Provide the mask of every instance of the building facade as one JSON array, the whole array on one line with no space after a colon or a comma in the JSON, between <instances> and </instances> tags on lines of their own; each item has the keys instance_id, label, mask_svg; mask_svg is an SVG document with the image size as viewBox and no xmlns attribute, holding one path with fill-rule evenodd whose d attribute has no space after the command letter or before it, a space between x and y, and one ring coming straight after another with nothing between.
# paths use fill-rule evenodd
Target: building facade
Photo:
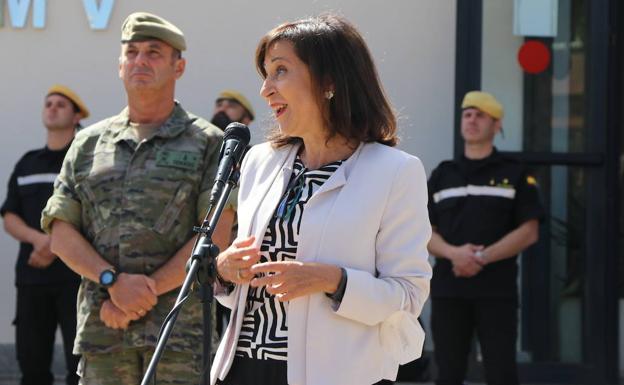
<instances>
[{"instance_id":1,"label":"building facade","mask_svg":"<svg viewBox=\"0 0 624 385\"><path fill-rule=\"evenodd\" d=\"M0 34L2 90L0 94L0 121L4 122L0 156L0 195L4 196L13 163L27 150L44 145L41 111L44 93L52 83L68 84L82 97L93 113L86 125L117 113L125 104L125 96L117 73L120 27L125 17L133 11L150 11L171 20L186 33L188 68L178 85L177 97L186 108L204 117L210 116L215 95L224 88L236 88L248 96L257 112L257 121L252 124L252 142L261 142L266 128L271 124L270 111L258 94L261 82L252 62L256 44L263 34L278 23L332 10L345 16L358 27L369 44L387 92L400 117L401 148L422 158L428 173L442 160L459 153L463 146L458 128L460 99L467 90L482 89L493 93L505 104L504 136L497 139L498 148L528 162L536 174L548 215L542 227L540 241L521 256L521 296L518 358L524 383L617 384L624 376L624 216L621 196L624 171L623 99L624 83L624 9L619 0L399 0L388 2L369 0L325 0L297 2L279 0L218 2L195 0L176 2L164 0L89 0L58 2L42 0L0 0ZM17 243L0 231L0 304L9 311L0 312L0 344L13 344L14 272ZM529 42L535 42L547 52L526 51ZM477 380L479 371L470 373Z\"/></svg>"},{"instance_id":2,"label":"building facade","mask_svg":"<svg viewBox=\"0 0 624 385\"><path fill-rule=\"evenodd\" d=\"M2 51L0 63L0 118L3 134L0 144L0 196L5 197L7 182L14 164L25 151L45 145L45 130L41 123L41 111L45 92L54 83L64 84L75 90L91 110L91 117L83 123L87 125L119 112L126 103L122 84L118 77L118 59L120 52L120 27L126 16L135 11L153 12L170 20L184 31L188 46L186 72L178 83L176 93L183 106L198 115L210 118L216 95L225 88L237 89L248 97L256 110L256 121L250 126L253 143L261 142L266 129L271 123L270 110L259 94L261 82L254 65L255 45L267 31L282 22L330 11L340 13L354 23L365 37L373 55L386 91L399 116L401 148L420 157L429 172L441 160L452 156L456 3L452 0L393 0L392 4L371 0L318 0L311 2L275 0L256 1L154 0L83 0L61 1L33 0L0 0L0 47ZM18 244L4 232L0 230L0 305L7 310L0 313L0 345L11 345L14 340L13 318L15 305L14 268Z\"/></svg>"}]
</instances>

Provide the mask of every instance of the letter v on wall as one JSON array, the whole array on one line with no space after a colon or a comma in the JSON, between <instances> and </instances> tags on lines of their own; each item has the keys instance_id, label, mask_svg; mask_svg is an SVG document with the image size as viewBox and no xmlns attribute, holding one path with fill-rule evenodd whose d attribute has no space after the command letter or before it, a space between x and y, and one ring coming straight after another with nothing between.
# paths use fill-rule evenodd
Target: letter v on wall
<instances>
[{"instance_id":1,"label":"letter v on wall","mask_svg":"<svg viewBox=\"0 0 624 385\"><path fill-rule=\"evenodd\" d=\"M84 8L91 28L97 30L106 29L109 21L112 9L114 4L114 0L101 0L98 7L98 0L83 0Z\"/></svg>"}]
</instances>

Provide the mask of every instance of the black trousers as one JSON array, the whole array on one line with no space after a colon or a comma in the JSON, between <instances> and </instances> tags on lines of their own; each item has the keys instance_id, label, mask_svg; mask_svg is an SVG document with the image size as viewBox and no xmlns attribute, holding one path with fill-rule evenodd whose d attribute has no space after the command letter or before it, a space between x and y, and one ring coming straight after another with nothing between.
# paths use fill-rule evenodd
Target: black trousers
<instances>
[{"instance_id":1,"label":"black trousers","mask_svg":"<svg viewBox=\"0 0 624 385\"><path fill-rule=\"evenodd\" d=\"M467 361L474 331L476 331L482 352L486 383L490 385L518 385L516 357L517 319L517 301L513 299L480 299L438 298L432 300L432 308L431 323L435 353L435 358L438 369L437 385L463 385L467 367Z\"/></svg>"},{"instance_id":2,"label":"black trousers","mask_svg":"<svg viewBox=\"0 0 624 385\"><path fill-rule=\"evenodd\" d=\"M287 385L287 366L286 361L268 360L260 360L244 357L236 356L228 373L224 381L218 381L217 385Z\"/></svg>"},{"instance_id":3,"label":"black trousers","mask_svg":"<svg viewBox=\"0 0 624 385\"><path fill-rule=\"evenodd\" d=\"M264 360L257 360L249 358L241 357L236 356L231 367L229 372L224 381L217 381L217 385L287 385L287 368L286 361ZM395 383L393 381L383 380L373 385L390 385Z\"/></svg>"},{"instance_id":4,"label":"black trousers","mask_svg":"<svg viewBox=\"0 0 624 385\"><path fill-rule=\"evenodd\" d=\"M76 385L79 379L75 371L80 357L72 354L73 345L76 332L76 299L78 288L78 282L69 284L20 286L17 289L17 312L15 321L16 331L16 348L17 358L22 375L20 385L53 385L54 379L51 369L56 329L59 324L63 341L67 373L66 378L66 385Z\"/></svg>"},{"instance_id":5,"label":"black trousers","mask_svg":"<svg viewBox=\"0 0 624 385\"><path fill-rule=\"evenodd\" d=\"M215 304L216 308L215 313L216 311L216 322L215 329L219 337L222 337L227 327L227 320L229 320L230 313L230 309L222 305L216 299L213 303Z\"/></svg>"}]
</instances>

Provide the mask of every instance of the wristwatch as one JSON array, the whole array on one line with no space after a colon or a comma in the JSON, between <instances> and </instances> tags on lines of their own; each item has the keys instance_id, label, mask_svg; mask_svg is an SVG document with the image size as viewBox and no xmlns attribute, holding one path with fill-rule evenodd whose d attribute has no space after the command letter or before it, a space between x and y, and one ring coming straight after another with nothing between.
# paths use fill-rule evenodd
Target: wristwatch
<instances>
[{"instance_id":1,"label":"wristwatch","mask_svg":"<svg viewBox=\"0 0 624 385\"><path fill-rule=\"evenodd\" d=\"M109 288L116 282L118 274L114 268L109 268L104 270L100 273L99 280L100 285L101 285L106 288Z\"/></svg>"}]
</instances>

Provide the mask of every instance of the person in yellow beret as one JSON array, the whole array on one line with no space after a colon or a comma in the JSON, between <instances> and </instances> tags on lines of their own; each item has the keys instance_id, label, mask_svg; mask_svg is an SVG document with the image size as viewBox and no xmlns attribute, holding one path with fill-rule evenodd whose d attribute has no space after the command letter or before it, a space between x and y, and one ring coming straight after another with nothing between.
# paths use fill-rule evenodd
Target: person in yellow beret
<instances>
[{"instance_id":1,"label":"person in yellow beret","mask_svg":"<svg viewBox=\"0 0 624 385\"><path fill-rule=\"evenodd\" d=\"M47 132L46 147L26 152L17 163L9 180L6 198L0 211L4 219L5 230L20 243L16 266L17 308L15 320L17 357L22 375L21 385L52 385L55 380L51 371L52 356L57 325L61 329L67 370L66 381L67 385L75 385L79 381L76 372L78 357L72 354L72 350L76 327L76 297L80 278L65 265L50 249L50 237L41 231L39 224L40 213L52 193L54 180L61 169L63 160L81 120L89 116L89 111L79 96L65 85L54 85L47 92L43 103L42 120Z\"/></svg>"},{"instance_id":2,"label":"person in yellow beret","mask_svg":"<svg viewBox=\"0 0 624 385\"><path fill-rule=\"evenodd\" d=\"M119 59L119 75L127 94L127 106L118 114L86 128L78 133L68 152L53 194L42 213L41 227L51 235L51 249L76 272L82 276L78 300L77 328L74 352L82 355L77 371L82 385L136 385L140 383L152 355L163 320L172 307L185 274L184 266L191 253L194 241L193 226L201 222L207 211L223 134L216 126L184 109L174 98L177 80L184 75L186 60L181 53L186 50L185 36L178 27L158 15L138 11L128 16L121 27L121 53ZM202 358L202 307L197 295L192 294L186 304L169 339L156 373L157 384L196 384L200 381ZM234 214L235 194L231 195L212 239L222 249L227 247Z\"/></svg>"},{"instance_id":3,"label":"person in yellow beret","mask_svg":"<svg viewBox=\"0 0 624 385\"><path fill-rule=\"evenodd\" d=\"M227 89L219 93L215 101L211 123L224 130L231 122L237 122L248 125L254 120L255 116L254 110L249 100L241 93L235 90ZM227 325L227 319L229 319L229 310L218 302L215 301L215 334L221 336ZM236 219L232 231L232 240L236 238L237 228L238 228Z\"/></svg>"},{"instance_id":4,"label":"person in yellow beret","mask_svg":"<svg viewBox=\"0 0 624 385\"><path fill-rule=\"evenodd\" d=\"M429 180L429 214L434 233L428 247L431 254L436 258L431 285L432 309L431 322L438 374L436 385L463 385L473 332L477 333L481 348L487 384L518 384L516 361L517 313L518 298L517 277L517 255L538 240L538 224L544 214L535 181L522 164L498 152L493 144L495 136L501 131L504 112L502 104L491 94L481 91L471 91L466 94L461 105L461 134L464 140L464 152L460 158L442 162L432 173Z\"/></svg>"},{"instance_id":5,"label":"person in yellow beret","mask_svg":"<svg viewBox=\"0 0 624 385\"><path fill-rule=\"evenodd\" d=\"M212 123L223 130L232 122L239 122L243 124L248 125L255 119L255 114L252 106L248 99L240 92L233 90L223 90L218 96L215 102L211 123Z\"/></svg>"}]
</instances>

